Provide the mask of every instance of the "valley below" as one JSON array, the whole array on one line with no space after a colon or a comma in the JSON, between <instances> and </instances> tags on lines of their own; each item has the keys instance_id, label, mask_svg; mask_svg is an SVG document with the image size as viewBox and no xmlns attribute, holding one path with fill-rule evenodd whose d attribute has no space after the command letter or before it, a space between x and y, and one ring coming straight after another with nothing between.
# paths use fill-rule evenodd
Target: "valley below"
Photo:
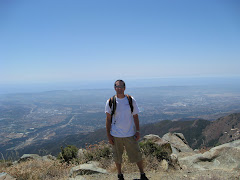
<instances>
[{"instance_id":1,"label":"valley below","mask_svg":"<svg viewBox=\"0 0 240 180\"><path fill-rule=\"evenodd\" d=\"M53 91L38 93L30 93L6 94L0 95L0 124L1 128L0 137L0 152L6 157L18 157L24 153L37 153L42 155L51 153L55 155L60 150L52 147L56 142L64 146L71 142L68 137L78 137L81 142L78 146L88 143L92 143L93 140L83 138L90 137L92 132L105 128L105 115L104 111L106 100L114 94L114 90L104 89L101 90L87 90L65 91ZM126 93L131 95L136 99L141 112L139 115L141 126L167 120L174 122L193 121L199 119L203 119L211 122L216 120L221 117L240 112L240 92L239 87L215 87L187 86L173 86L171 87L141 88L133 89L127 89Z\"/></svg>"}]
</instances>

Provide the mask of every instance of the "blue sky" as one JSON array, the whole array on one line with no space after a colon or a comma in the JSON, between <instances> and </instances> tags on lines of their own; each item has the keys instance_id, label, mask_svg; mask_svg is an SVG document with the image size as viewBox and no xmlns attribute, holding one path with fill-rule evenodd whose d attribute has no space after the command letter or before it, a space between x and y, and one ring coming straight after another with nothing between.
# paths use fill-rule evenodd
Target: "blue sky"
<instances>
[{"instance_id":1,"label":"blue sky","mask_svg":"<svg viewBox=\"0 0 240 180\"><path fill-rule=\"evenodd\" d=\"M58 0L45 0L37 1L27 0L17 1L0 0L0 84L13 83L31 83L71 82L85 80L102 80L154 78L177 77L236 76L240 76L240 0L235 0L144 0L123 0L119 1L107 0L72 0L68 1Z\"/></svg>"}]
</instances>

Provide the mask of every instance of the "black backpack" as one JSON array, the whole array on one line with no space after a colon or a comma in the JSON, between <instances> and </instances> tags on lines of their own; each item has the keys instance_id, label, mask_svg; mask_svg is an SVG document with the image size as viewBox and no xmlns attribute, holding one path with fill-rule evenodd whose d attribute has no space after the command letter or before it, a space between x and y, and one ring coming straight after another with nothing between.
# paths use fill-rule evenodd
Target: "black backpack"
<instances>
[{"instance_id":1,"label":"black backpack","mask_svg":"<svg viewBox=\"0 0 240 180\"><path fill-rule=\"evenodd\" d=\"M111 116L111 120L115 112L116 108L116 95L115 95L109 99L109 104L110 110L112 108ZM133 111L132 97L130 95L126 94L126 96L128 100L131 110L131 114Z\"/></svg>"}]
</instances>

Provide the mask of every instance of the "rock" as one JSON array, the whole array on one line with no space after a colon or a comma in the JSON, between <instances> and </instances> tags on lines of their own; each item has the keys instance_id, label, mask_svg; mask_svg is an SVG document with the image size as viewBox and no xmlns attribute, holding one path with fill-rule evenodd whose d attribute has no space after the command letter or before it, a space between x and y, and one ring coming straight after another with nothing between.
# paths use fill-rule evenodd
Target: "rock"
<instances>
[{"instance_id":1,"label":"rock","mask_svg":"<svg viewBox=\"0 0 240 180\"><path fill-rule=\"evenodd\" d=\"M106 170L101 168L97 166L96 167L96 163L91 163L93 164L82 164L78 166L73 167L70 171L70 177L74 177L74 178L78 175L86 175L98 173L102 173L104 174L108 172Z\"/></svg>"},{"instance_id":2,"label":"rock","mask_svg":"<svg viewBox=\"0 0 240 180\"><path fill-rule=\"evenodd\" d=\"M167 171L168 169L168 163L164 158L160 163L161 168L162 166L163 171Z\"/></svg>"},{"instance_id":3,"label":"rock","mask_svg":"<svg viewBox=\"0 0 240 180\"><path fill-rule=\"evenodd\" d=\"M55 157L51 155L45 155L47 156L43 156L42 159L44 161L52 161L56 160L56 157Z\"/></svg>"},{"instance_id":4,"label":"rock","mask_svg":"<svg viewBox=\"0 0 240 180\"><path fill-rule=\"evenodd\" d=\"M181 169L183 170L187 170L188 169L186 165L181 165Z\"/></svg>"},{"instance_id":5,"label":"rock","mask_svg":"<svg viewBox=\"0 0 240 180\"><path fill-rule=\"evenodd\" d=\"M185 144L189 144L188 143L183 134L181 133L174 133L174 135L181 139Z\"/></svg>"},{"instance_id":6,"label":"rock","mask_svg":"<svg viewBox=\"0 0 240 180\"><path fill-rule=\"evenodd\" d=\"M24 154L18 161L18 163L21 162L31 159L39 159L37 160L42 159L42 157L36 154Z\"/></svg>"},{"instance_id":7,"label":"rock","mask_svg":"<svg viewBox=\"0 0 240 180\"><path fill-rule=\"evenodd\" d=\"M150 134L149 135L145 135L143 138L144 141L148 140L152 140L150 141L155 142L161 140L161 139L158 135Z\"/></svg>"},{"instance_id":8,"label":"rock","mask_svg":"<svg viewBox=\"0 0 240 180\"><path fill-rule=\"evenodd\" d=\"M170 160L169 164L173 167L174 167L174 169L180 170L181 168L178 160L178 156L175 154L171 154L170 156Z\"/></svg>"},{"instance_id":9,"label":"rock","mask_svg":"<svg viewBox=\"0 0 240 180\"><path fill-rule=\"evenodd\" d=\"M240 170L240 140L237 140L232 142L221 145L213 148L206 152L202 154L198 154L182 158L179 159L180 164L186 165L188 167L195 168L201 170L212 169L233 170Z\"/></svg>"},{"instance_id":10,"label":"rock","mask_svg":"<svg viewBox=\"0 0 240 180\"><path fill-rule=\"evenodd\" d=\"M162 138L164 140L170 143L171 145L172 150L174 154L178 154L180 152L193 152L192 147L191 149L187 142L182 133L169 133L165 134Z\"/></svg>"},{"instance_id":11,"label":"rock","mask_svg":"<svg viewBox=\"0 0 240 180\"><path fill-rule=\"evenodd\" d=\"M16 180L16 178L14 178L8 174L3 172L4 173L0 173L0 180Z\"/></svg>"},{"instance_id":12,"label":"rock","mask_svg":"<svg viewBox=\"0 0 240 180\"><path fill-rule=\"evenodd\" d=\"M175 164L178 163L178 158L176 154L171 154L170 156L171 162Z\"/></svg>"},{"instance_id":13,"label":"rock","mask_svg":"<svg viewBox=\"0 0 240 180\"><path fill-rule=\"evenodd\" d=\"M14 161L14 164L26 161L26 160L33 159L38 160L49 161L56 160L56 157L55 157L51 155L47 155L42 157L36 154L25 154L15 163Z\"/></svg>"}]
</instances>

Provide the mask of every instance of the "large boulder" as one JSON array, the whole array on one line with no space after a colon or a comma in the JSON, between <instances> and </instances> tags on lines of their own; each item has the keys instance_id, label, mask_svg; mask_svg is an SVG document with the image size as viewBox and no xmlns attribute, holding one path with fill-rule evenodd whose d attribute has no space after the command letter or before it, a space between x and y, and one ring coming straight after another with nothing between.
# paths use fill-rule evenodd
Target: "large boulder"
<instances>
[{"instance_id":1,"label":"large boulder","mask_svg":"<svg viewBox=\"0 0 240 180\"><path fill-rule=\"evenodd\" d=\"M97 163L92 162L90 163L83 164L73 167L70 171L70 177L73 177L74 178L79 175L88 175L92 174L101 173L105 174L108 173L107 170L104 169L97 166L99 164Z\"/></svg>"},{"instance_id":2,"label":"large boulder","mask_svg":"<svg viewBox=\"0 0 240 180\"><path fill-rule=\"evenodd\" d=\"M240 170L240 140L237 140L232 142L221 145L213 148L206 152L202 154L198 154L186 157L180 158L179 159L180 164L189 168L194 168L202 170L211 169L235 170Z\"/></svg>"},{"instance_id":3,"label":"large boulder","mask_svg":"<svg viewBox=\"0 0 240 180\"><path fill-rule=\"evenodd\" d=\"M183 134L181 133L169 133L165 134L162 138L164 140L170 143L171 145L172 150L174 154L177 154L181 152L193 152L193 151L192 147L191 149Z\"/></svg>"}]
</instances>

